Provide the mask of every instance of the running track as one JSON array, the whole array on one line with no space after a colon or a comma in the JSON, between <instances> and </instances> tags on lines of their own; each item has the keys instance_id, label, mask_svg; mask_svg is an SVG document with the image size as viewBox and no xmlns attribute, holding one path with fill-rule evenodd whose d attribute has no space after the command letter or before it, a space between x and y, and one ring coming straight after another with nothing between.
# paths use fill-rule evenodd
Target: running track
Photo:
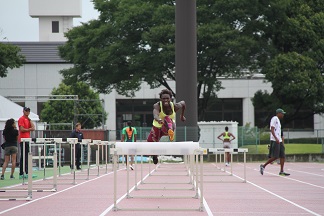
<instances>
[{"instance_id":1,"label":"running track","mask_svg":"<svg viewBox=\"0 0 324 216\"><path fill-rule=\"evenodd\" d=\"M229 175L229 167L224 171L215 163L204 163L204 187L203 191L204 211L140 211L130 211L122 210L113 212L113 174L110 166L107 175L102 168L99 176L92 175L90 180L82 179L87 171L77 172L77 184L58 184L58 192L33 192L33 201L0 201L0 215L31 215L35 216L52 215L135 215L152 214L156 216L163 215L242 215L324 215L324 163L286 163L286 171L292 174L288 177L278 176L279 170L279 165L268 165L263 176L259 172L259 163L246 163L246 170L247 182L243 184L243 163L233 163L233 176ZM123 208L199 208L199 199L191 198L166 198L162 199L156 198L139 198L135 196L158 196L162 194L166 196L184 195L193 196L195 192L187 182L188 178L185 174L184 166L171 164L159 164L159 166L150 165L144 164L143 169L143 181L151 184L138 184L138 190L134 190L135 180L135 172L130 170L130 195L135 198L126 198L126 180L127 172L121 165L118 171L117 206ZM137 182L141 181L140 168L137 164ZM185 183L183 184L161 184L170 182ZM3 196L13 192L0 193ZM43 180L34 183L43 184ZM158 190L167 188L176 190ZM73 176L65 176L69 180ZM152 183L162 182L160 185ZM97 170L92 170L94 175ZM169 176L158 174L170 174ZM151 170L152 174L148 175Z\"/></svg>"}]
</instances>

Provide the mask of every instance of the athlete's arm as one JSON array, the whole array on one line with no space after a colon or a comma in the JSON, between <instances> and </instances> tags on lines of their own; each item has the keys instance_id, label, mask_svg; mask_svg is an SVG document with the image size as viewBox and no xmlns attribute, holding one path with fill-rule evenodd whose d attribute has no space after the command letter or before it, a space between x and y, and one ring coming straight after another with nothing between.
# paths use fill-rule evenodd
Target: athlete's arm
<instances>
[{"instance_id":1,"label":"athlete's arm","mask_svg":"<svg viewBox=\"0 0 324 216\"><path fill-rule=\"evenodd\" d=\"M185 101L181 101L175 104L175 112L177 112L180 108L181 110L180 119L181 121L185 121L186 119L184 115L184 114L186 107Z\"/></svg>"},{"instance_id":2,"label":"athlete's arm","mask_svg":"<svg viewBox=\"0 0 324 216\"><path fill-rule=\"evenodd\" d=\"M160 110L159 101L157 104L156 102L153 106L153 115L154 119L160 123L161 124L163 124L163 122L160 118L159 113L160 115Z\"/></svg>"}]
</instances>

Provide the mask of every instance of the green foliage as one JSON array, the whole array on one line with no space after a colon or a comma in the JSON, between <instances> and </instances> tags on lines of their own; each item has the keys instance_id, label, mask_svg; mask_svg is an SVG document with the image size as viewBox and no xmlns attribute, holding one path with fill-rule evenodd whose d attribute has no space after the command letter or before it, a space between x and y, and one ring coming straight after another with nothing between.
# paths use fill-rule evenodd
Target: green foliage
<instances>
[{"instance_id":1,"label":"green foliage","mask_svg":"<svg viewBox=\"0 0 324 216\"><path fill-rule=\"evenodd\" d=\"M51 100L45 103L40 115L41 121L49 123L63 123L80 122L83 128L87 128L92 129L92 128L101 126L104 120L105 122L107 115L105 112L99 99L99 94L90 89L89 85L85 83L81 82L77 82L72 85L66 85L65 83L61 83L58 88L54 88L51 94L54 95L78 95L79 101L67 100ZM63 127L63 126L59 129L70 129L70 127Z\"/></svg>"},{"instance_id":2,"label":"green foliage","mask_svg":"<svg viewBox=\"0 0 324 216\"><path fill-rule=\"evenodd\" d=\"M253 104L257 109L268 110L274 110L281 106L287 113L284 119L284 123L288 123L294 120L307 118L315 114L322 114L324 110L323 66L324 62L324 33L323 29L324 21L324 5L323 1L310 1L298 0L290 1L274 1L264 7L261 12L265 14L264 18L268 24L261 29L264 33L263 38L268 41L271 47L268 51L269 55L268 59L263 62L264 66L261 72L265 74L266 80L272 83L273 93L258 91L253 98ZM272 15L277 13L277 17Z\"/></svg>"},{"instance_id":3,"label":"green foliage","mask_svg":"<svg viewBox=\"0 0 324 216\"><path fill-rule=\"evenodd\" d=\"M108 1L94 0L95 7L100 13L99 19L91 21L73 29L66 34L68 42L59 49L61 57L73 63L74 68L63 70L62 75L70 84L76 80L85 81L100 92L109 93L113 88L120 94L131 96L139 89L142 81L146 82L153 88L163 86L174 91L168 85L167 80L175 80L175 1L114 0ZM215 97L217 92L221 89L221 83L216 77L223 76L239 77L243 70L253 71L257 69L256 59L261 55L257 52L260 46L256 36L242 26L238 26L239 23L247 23L249 19L245 13L250 14L251 6L248 1L233 1L231 5L226 1L211 1L203 0L197 2L197 35L198 81L197 86L199 95L203 95L203 101L199 102L200 120L204 119L204 113L210 98Z\"/></svg>"},{"instance_id":4,"label":"green foliage","mask_svg":"<svg viewBox=\"0 0 324 216\"><path fill-rule=\"evenodd\" d=\"M6 77L8 72L8 68L12 69L14 68L18 68L23 65L24 61L25 61L25 57L18 52L20 52L20 48L11 44L3 43L0 42L0 77Z\"/></svg>"}]
</instances>

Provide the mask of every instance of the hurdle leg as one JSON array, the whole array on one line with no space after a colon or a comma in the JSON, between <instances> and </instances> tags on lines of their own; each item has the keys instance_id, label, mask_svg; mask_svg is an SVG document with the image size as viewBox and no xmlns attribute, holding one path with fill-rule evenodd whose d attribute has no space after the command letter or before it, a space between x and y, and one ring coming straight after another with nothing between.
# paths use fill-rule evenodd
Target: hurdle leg
<instances>
[{"instance_id":1,"label":"hurdle leg","mask_svg":"<svg viewBox=\"0 0 324 216\"><path fill-rule=\"evenodd\" d=\"M244 150L244 183L246 183L246 153Z\"/></svg>"},{"instance_id":2,"label":"hurdle leg","mask_svg":"<svg viewBox=\"0 0 324 216\"><path fill-rule=\"evenodd\" d=\"M99 160L99 151L100 150L96 150L96 158L97 172L97 176L101 175L99 174L100 170L99 172L100 167ZM99 149L99 145L98 148Z\"/></svg>"},{"instance_id":3,"label":"hurdle leg","mask_svg":"<svg viewBox=\"0 0 324 216\"><path fill-rule=\"evenodd\" d=\"M143 155L141 155L141 185L143 182Z\"/></svg>"},{"instance_id":4,"label":"hurdle leg","mask_svg":"<svg viewBox=\"0 0 324 216\"><path fill-rule=\"evenodd\" d=\"M40 171L41 169L41 148L42 147L38 146L38 154L39 158L38 156L38 164L39 162L38 166Z\"/></svg>"},{"instance_id":5,"label":"hurdle leg","mask_svg":"<svg viewBox=\"0 0 324 216\"><path fill-rule=\"evenodd\" d=\"M72 155L74 156L70 158L72 158L72 164L71 162L72 166L72 170L71 170L73 173L73 184L76 184L76 180L75 165L75 157L76 143L74 143L70 146L72 147L73 145L73 148L71 148L71 157Z\"/></svg>"},{"instance_id":6,"label":"hurdle leg","mask_svg":"<svg viewBox=\"0 0 324 216\"><path fill-rule=\"evenodd\" d=\"M191 156L196 158L195 162L196 176L196 186L195 184L196 189L196 193L195 198L199 199L197 198L199 198L198 189L199 178L198 180L199 173L198 166L199 161L198 154L194 155ZM200 171L201 173L201 170Z\"/></svg>"},{"instance_id":7,"label":"hurdle leg","mask_svg":"<svg viewBox=\"0 0 324 216\"><path fill-rule=\"evenodd\" d=\"M108 172L108 143L106 143L105 148L105 160L106 170L105 174L109 173Z\"/></svg>"},{"instance_id":8,"label":"hurdle leg","mask_svg":"<svg viewBox=\"0 0 324 216\"><path fill-rule=\"evenodd\" d=\"M59 165L58 172L60 177L61 175L61 171L62 161L61 160L62 154L61 150L62 152L62 145L63 144L59 143Z\"/></svg>"},{"instance_id":9,"label":"hurdle leg","mask_svg":"<svg viewBox=\"0 0 324 216\"><path fill-rule=\"evenodd\" d=\"M33 186L32 177L33 170L32 169L32 154L30 151L28 154L28 167L29 171L28 180L28 193L27 200L32 200L32 190Z\"/></svg>"},{"instance_id":10,"label":"hurdle leg","mask_svg":"<svg viewBox=\"0 0 324 216\"><path fill-rule=\"evenodd\" d=\"M129 165L128 167L126 162L127 177L127 198L130 198L129 191ZM127 160L129 160L129 155L127 155Z\"/></svg>"},{"instance_id":11,"label":"hurdle leg","mask_svg":"<svg viewBox=\"0 0 324 216\"><path fill-rule=\"evenodd\" d=\"M26 149L25 146L26 142L24 140L23 143L22 148L23 146L21 154L23 155L21 157L23 158L22 161L23 164L19 164L23 166L23 176L22 180L23 179L22 183L24 186L25 182L25 172L26 174L25 165L25 158L26 160L25 156L26 157L25 153Z\"/></svg>"},{"instance_id":12,"label":"hurdle leg","mask_svg":"<svg viewBox=\"0 0 324 216\"><path fill-rule=\"evenodd\" d=\"M200 206L199 210L202 211L203 211L203 150L200 150ZM198 182L197 183L198 185Z\"/></svg>"},{"instance_id":13,"label":"hurdle leg","mask_svg":"<svg viewBox=\"0 0 324 216\"><path fill-rule=\"evenodd\" d=\"M53 163L53 190L56 191L57 191L57 153L55 150L54 154Z\"/></svg>"},{"instance_id":14,"label":"hurdle leg","mask_svg":"<svg viewBox=\"0 0 324 216\"><path fill-rule=\"evenodd\" d=\"M138 155L134 155L134 158L135 162L134 160L135 168L134 166L135 172L135 190L138 190L137 185L137 158L136 160L137 156Z\"/></svg>"},{"instance_id":15,"label":"hurdle leg","mask_svg":"<svg viewBox=\"0 0 324 216\"><path fill-rule=\"evenodd\" d=\"M43 167L44 165L43 170L43 180L47 179L46 178L46 143L44 143L43 156ZM30 147L31 149L31 146Z\"/></svg>"},{"instance_id":16,"label":"hurdle leg","mask_svg":"<svg viewBox=\"0 0 324 216\"><path fill-rule=\"evenodd\" d=\"M114 209L113 207L114 211L115 211L119 210L117 208L117 168L116 170L117 162L117 151L115 148L113 158L113 164L114 180Z\"/></svg>"},{"instance_id":17,"label":"hurdle leg","mask_svg":"<svg viewBox=\"0 0 324 216\"><path fill-rule=\"evenodd\" d=\"M231 158L231 165L230 163L231 170L230 174L232 177L233 173L233 169L232 171L233 163L233 156L232 152L230 152Z\"/></svg>"},{"instance_id":18,"label":"hurdle leg","mask_svg":"<svg viewBox=\"0 0 324 216\"><path fill-rule=\"evenodd\" d=\"M87 157L87 167L88 165L87 180L91 179L90 178L90 156L91 152L90 143L88 143L87 146L87 152L88 150Z\"/></svg>"}]
</instances>

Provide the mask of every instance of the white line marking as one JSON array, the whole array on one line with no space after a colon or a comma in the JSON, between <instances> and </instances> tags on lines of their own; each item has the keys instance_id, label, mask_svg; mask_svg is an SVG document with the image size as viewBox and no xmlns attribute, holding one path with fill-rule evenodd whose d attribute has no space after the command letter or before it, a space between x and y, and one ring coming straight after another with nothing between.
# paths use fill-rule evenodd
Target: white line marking
<instances>
[{"instance_id":1,"label":"white line marking","mask_svg":"<svg viewBox=\"0 0 324 216\"><path fill-rule=\"evenodd\" d=\"M5 210L0 212L0 215L13 210L30 204L43 199L53 196L66 191L71 189L75 187L77 187L86 183L91 182L98 179L108 175L113 174L113 172L111 172L103 175L90 180L88 180L86 181L73 186L51 194L43 197L41 197L37 199L32 200L20 205ZM125 169L121 169L117 171L124 170Z\"/></svg>"},{"instance_id":2,"label":"white line marking","mask_svg":"<svg viewBox=\"0 0 324 216\"><path fill-rule=\"evenodd\" d=\"M100 214L100 216L104 216L105 215L114 208L114 204L112 204L112 205L108 207L105 211ZM127 193L124 194L124 195L119 198L116 202L117 204L127 196ZM154 168L150 173L146 175L143 179L144 180L151 174L156 170ZM131 192L135 189L135 186L134 186L128 191ZM138 183L137 181L137 186L139 186L141 182L141 179Z\"/></svg>"},{"instance_id":3,"label":"white line marking","mask_svg":"<svg viewBox=\"0 0 324 216\"><path fill-rule=\"evenodd\" d=\"M324 177L324 175L317 174L303 171L296 170L292 169L287 169L295 172L297 172L304 173L317 176Z\"/></svg>"},{"instance_id":4,"label":"white line marking","mask_svg":"<svg viewBox=\"0 0 324 216\"><path fill-rule=\"evenodd\" d=\"M277 174L276 174L269 172L265 172L264 170L264 173L266 173L270 175L278 176L282 178L286 178L286 179L294 181L308 185L315 187L317 187L323 189L324 189L324 187L322 186L317 185L306 182L299 180L293 178L289 176L290 177L280 176ZM257 171L259 170L255 169L253 169Z\"/></svg>"},{"instance_id":5,"label":"white line marking","mask_svg":"<svg viewBox=\"0 0 324 216\"><path fill-rule=\"evenodd\" d=\"M204 209L206 210L206 211L208 215L209 216L213 216L213 214L208 205L208 204L204 197L203 200ZM114 208L114 204L112 204L112 205L108 207L105 211L100 214L100 216L104 216ZM137 186L139 186L142 181L144 180L153 173L156 169L153 169L152 171L143 178L143 180L141 180L137 183ZM127 196L127 193L124 194L124 195L119 198L116 202L117 204ZM133 186L130 190L129 192L133 191L135 188L135 186ZM198 192L200 196L200 190L198 187ZM197 183L195 182L194 182L195 184Z\"/></svg>"},{"instance_id":6,"label":"white line marking","mask_svg":"<svg viewBox=\"0 0 324 216\"><path fill-rule=\"evenodd\" d=\"M318 216L322 216L321 215L306 208L297 204L298 203L295 203L283 197L268 190L264 188L249 181L246 182L254 186L271 194L295 206L305 211L310 213L311 214ZM234 173L233 175L237 177L238 177ZM243 179L239 177L240 179L244 180Z\"/></svg>"},{"instance_id":7,"label":"white line marking","mask_svg":"<svg viewBox=\"0 0 324 216\"><path fill-rule=\"evenodd\" d=\"M280 199L285 201L305 211L309 212L309 213L317 216L321 216L321 215L308 209L293 202L279 195L264 188L252 182L248 181L245 181L248 183L264 191L268 192L268 193L273 195ZM281 176L279 176L290 180L294 180L300 182L301 182L301 181L290 178L285 177ZM234 176L242 180L244 179L234 174L232 175ZM274 175L276 174L266 172L269 174ZM308 184L309 183L303 182L302 183ZM313 185L313 186L320 187L320 186ZM256 170L258 171L260 170L254 169L252 170ZM228 172L227 170L226 172ZM310 185L312 185L311 183Z\"/></svg>"}]
</instances>

